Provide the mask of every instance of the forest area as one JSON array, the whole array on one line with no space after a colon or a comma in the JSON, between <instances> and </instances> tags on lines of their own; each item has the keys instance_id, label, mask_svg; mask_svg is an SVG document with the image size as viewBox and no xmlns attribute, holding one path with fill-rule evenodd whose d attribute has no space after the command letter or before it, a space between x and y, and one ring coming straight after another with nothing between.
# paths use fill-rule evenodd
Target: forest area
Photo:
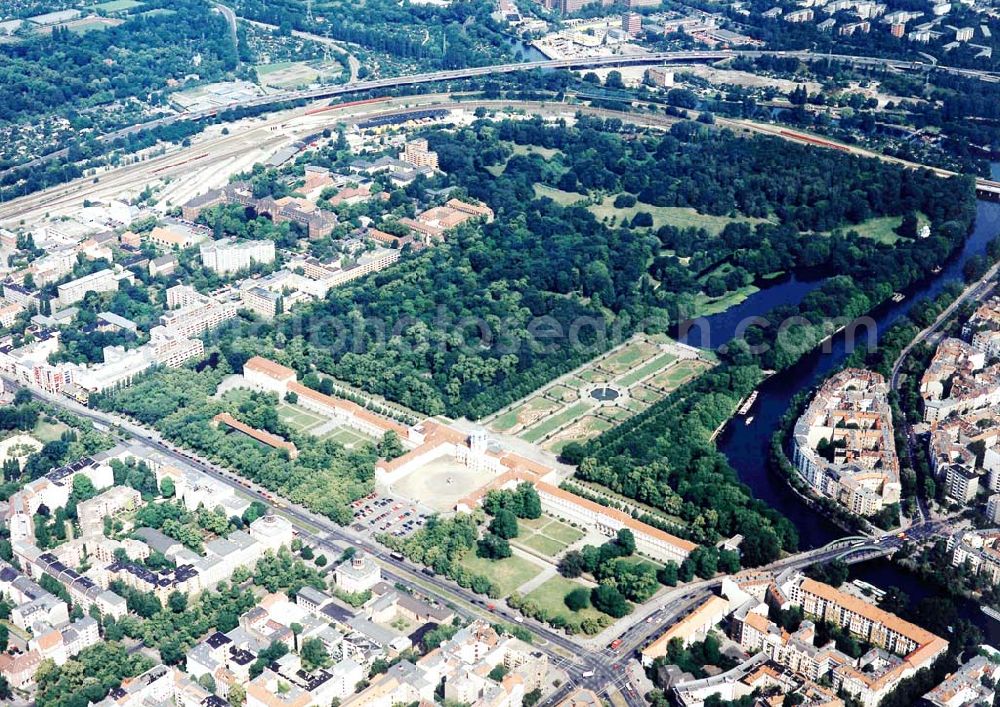
<instances>
[{"instance_id":1,"label":"forest area","mask_svg":"<svg viewBox=\"0 0 1000 707\"><path fill-rule=\"evenodd\" d=\"M373 0L360 4L337 2L315 2L313 12L324 20L322 25L306 20L305 3L294 0L237 0L234 7L240 16L280 27L285 32L295 30L322 32L333 39L359 45L373 52L412 62L424 69L448 69L486 65L516 58L502 27L491 16L491 4L463 0L450 3L444 7L420 4L401 4L383 0Z\"/></svg>"},{"instance_id":2,"label":"forest area","mask_svg":"<svg viewBox=\"0 0 1000 707\"><path fill-rule=\"evenodd\" d=\"M817 151L769 138L743 139L693 123L680 123L667 135L626 136L620 122L580 118L575 126L545 126L539 121L480 122L471 128L428 134L451 184L495 209L494 223L455 230L443 244L408 257L389 270L332 292L326 300L279 318L274 328L237 326L220 331L215 338L234 369L262 347L277 359L303 372L316 369L424 413L479 418L519 398L613 345L609 332L624 338L640 328L664 331L693 314L703 290L734 291L771 273L801 271L853 273L832 278L801 304L774 312L775 322L794 312L810 320L759 357L762 368L784 368L829 333L820 319L858 316L928 272L964 238L975 210L971 181L948 180L830 151ZM585 206L561 206L548 198L534 198L537 183L592 199L622 193L649 207L682 207L732 220L721 232L666 224L655 230L638 216L630 222L601 222ZM892 246L856 234L851 228L871 217L923 213L932 225L931 238L902 238ZM557 156L512 154L511 143L555 149ZM748 331L750 344L767 343L763 327ZM498 176L486 168L504 165Z\"/></svg>"},{"instance_id":3,"label":"forest area","mask_svg":"<svg viewBox=\"0 0 1000 707\"><path fill-rule=\"evenodd\" d=\"M202 81L214 79L236 68L236 53L228 34L224 18L202 0L149 0L147 9L170 9L170 14L139 15L131 17L125 23L99 31L78 33L59 27L50 34L36 34L21 41L0 44L0 121L25 121L55 111L64 113L77 130L86 130L96 120L87 109L123 101L152 99L153 103L163 100L169 79L181 80L196 69Z\"/></svg>"}]
</instances>

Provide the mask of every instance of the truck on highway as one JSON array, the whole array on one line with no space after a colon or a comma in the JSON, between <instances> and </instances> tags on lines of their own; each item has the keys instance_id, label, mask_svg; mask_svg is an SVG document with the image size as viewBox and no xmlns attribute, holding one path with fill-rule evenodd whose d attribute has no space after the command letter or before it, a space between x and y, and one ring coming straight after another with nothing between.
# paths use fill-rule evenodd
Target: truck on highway
<instances>
[{"instance_id":1,"label":"truck on highway","mask_svg":"<svg viewBox=\"0 0 1000 707\"><path fill-rule=\"evenodd\" d=\"M596 673L592 670L587 670L582 673L582 677L585 678L589 678L594 676Z\"/></svg>"},{"instance_id":2,"label":"truck on highway","mask_svg":"<svg viewBox=\"0 0 1000 707\"><path fill-rule=\"evenodd\" d=\"M622 639L615 639L609 644L609 648L612 650L617 650L622 644Z\"/></svg>"}]
</instances>

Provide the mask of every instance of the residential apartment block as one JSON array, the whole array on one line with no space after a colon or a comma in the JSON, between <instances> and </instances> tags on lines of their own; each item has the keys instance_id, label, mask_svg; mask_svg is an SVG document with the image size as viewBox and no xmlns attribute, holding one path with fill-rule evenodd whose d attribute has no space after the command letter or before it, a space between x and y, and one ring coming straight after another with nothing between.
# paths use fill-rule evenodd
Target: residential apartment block
<instances>
[{"instance_id":1,"label":"residential apartment block","mask_svg":"<svg viewBox=\"0 0 1000 707\"><path fill-rule=\"evenodd\" d=\"M90 274L64 284L57 287L59 305L63 307L69 306L83 299L87 292L95 292L99 293L118 290L120 279L127 279L131 281L133 277L130 273L122 273L116 274L114 270L108 268Z\"/></svg>"},{"instance_id":2,"label":"residential apartment block","mask_svg":"<svg viewBox=\"0 0 1000 707\"><path fill-rule=\"evenodd\" d=\"M171 308L160 317L161 324L168 329L189 338L198 336L221 325L226 321L237 316L238 308L235 303L228 301L219 301L199 293L188 285L177 285L167 290L167 306Z\"/></svg>"},{"instance_id":3,"label":"residential apartment block","mask_svg":"<svg viewBox=\"0 0 1000 707\"><path fill-rule=\"evenodd\" d=\"M801 476L816 493L833 498L856 515L868 516L880 512L885 506L899 502L901 489L887 385L882 375L861 369L846 369L826 381L796 424L794 430L794 462Z\"/></svg>"},{"instance_id":4,"label":"residential apartment block","mask_svg":"<svg viewBox=\"0 0 1000 707\"><path fill-rule=\"evenodd\" d=\"M955 532L948 540L948 549L951 553L951 562L954 567L967 567L974 574L981 574L987 576L993 584L1000 583L1000 533L989 531L970 531Z\"/></svg>"},{"instance_id":5,"label":"residential apartment block","mask_svg":"<svg viewBox=\"0 0 1000 707\"><path fill-rule=\"evenodd\" d=\"M990 651L990 656L984 655L973 656L954 673L946 678L943 682L924 695L923 699L933 707L970 707L981 704L992 704L994 700L994 687L1000 677L1000 665L990 659L1000 657L995 651Z\"/></svg>"},{"instance_id":6,"label":"residential apartment block","mask_svg":"<svg viewBox=\"0 0 1000 707\"><path fill-rule=\"evenodd\" d=\"M224 238L202 244L200 248L201 262L204 267L220 275L225 275L249 268L255 264L267 264L273 262L275 258L275 245L273 241L267 240L253 240L241 241L231 238Z\"/></svg>"},{"instance_id":7,"label":"residential apartment block","mask_svg":"<svg viewBox=\"0 0 1000 707\"><path fill-rule=\"evenodd\" d=\"M748 580L745 584L739 574L729 584L752 595L733 615L729 632L745 651L766 659L809 682L828 679L835 690L842 690L858 701L863 707L874 707L904 679L931 665L949 647L946 640L852 595L806 577L794 570L765 580L764 603L752 585L759 585L759 579L752 573L743 574ZM844 629L874 647L858 659L853 659L838 650L832 641L823 647L814 645L816 634L814 620L827 622ZM792 634L782 629L768 619L768 605L776 609L800 606L807 619Z\"/></svg>"},{"instance_id":8,"label":"residential apartment block","mask_svg":"<svg viewBox=\"0 0 1000 707\"><path fill-rule=\"evenodd\" d=\"M347 697L342 703L343 707L386 707L414 702L433 701L435 689L444 683L444 700L495 707L520 707L524 694L540 687L548 666L547 657L516 638L500 635L483 620L478 620L460 630L436 650L419 659L416 663L405 660L395 665L359 693ZM498 682L488 677L490 669L503 665L508 671Z\"/></svg>"},{"instance_id":9,"label":"residential apartment block","mask_svg":"<svg viewBox=\"0 0 1000 707\"><path fill-rule=\"evenodd\" d=\"M921 379L920 390L924 405L924 420L931 423L944 420L947 416L964 414L975 410L1000 404L1000 364L985 366L986 354L977 350L970 344L959 339L947 338L940 343L930 364Z\"/></svg>"},{"instance_id":10,"label":"residential apartment block","mask_svg":"<svg viewBox=\"0 0 1000 707\"><path fill-rule=\"evenodd\" d=\"M435 170L438 170L438 155L435 151L429 150L427 139L420 138L412 140L406 142L403 150L399 156L399 160L418 167L428 167Z\"/></svg>"}]
</instances>

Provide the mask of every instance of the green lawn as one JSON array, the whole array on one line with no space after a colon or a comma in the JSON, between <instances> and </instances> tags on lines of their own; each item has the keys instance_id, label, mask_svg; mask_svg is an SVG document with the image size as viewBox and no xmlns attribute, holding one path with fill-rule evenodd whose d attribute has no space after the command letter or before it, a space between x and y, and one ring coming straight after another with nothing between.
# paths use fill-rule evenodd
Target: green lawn
<instances>
[{"instance_id":1,"label":"green lawn","mask_svg":"<svg viewBox=\"0 0 1000 707\"><path fill-rule=\"evenodd\" d=\"M124 19L101 18L90 19L84 18L66 27L75 34L84 34L90 32L97 31L102 32L125 21Z\"/></svg>"},{"instance_id":2,"label":"green lawn","mask_svg":"<svg viewBox=\"0 0 1000 707\"><path fill-rule=\"evenodd\" d=\"M144 3L137 0L109 0L106 2L101 3L90 8L96 11L102 11L108 13L116 13L131 10L144 5Z\"/></svg>"},{"instance_id":3,"label":"green lawn","mask_svg":"<svg viewBox=\"0 0 1000 707\"><path fill-rule=\"evenodd\" d=\"M534 183L534 189L536 198L548 197L561 206L566 206L571 205L587 197L583 195L575 192L569 192L561 190L539 183Z\"/></svg>"},{"instance_id":4,"label":"green lawn","mask_svg":"<svg viewBox=\"0 0 1000 707\"><path fill-rule=\"evenodd\" d=\"M595 609L588 608L578 612L571 611L564 603L564 597L572 590L586 585L572 580L557 576L546 581L534 590L526 595L526 598L545 610L552 616L561 614L567 621L578 621L589 617L598 618L602 614Z\"/></svg>"},{"instance_id":5,"label":"green lawn","mask_svg":"<svg viewBox=\"0 0 1000 707\"><path fill-rule=\"evenodd\" d=\"M896 232L902 221L902 216L886 216L871 218L853 226L846 226L842 229L847 233L852 230L864 237L872 239L884 244L890 245L894 244L901 238ZM918 223L922 226L928 223L927 217L922 213L917 213Z\"/></svg>"},{"instance_id":6,"label":"green lawn","mask_svg":"<svg viewBox=\"0 0 1000 707\"><path fill-rule=\"evenodd\" d=\"M586 368L576 375L586 383L591 383L601 381L606 381L608 377L606 374L598 372L590 368Z\"/></svg>"},{"instance_id":7,"label":"green lawn","mask_svg":"<svg viewBox=\"0 0 1000 707\"><path fill-rule=\"evenodd\" d=\"M547 160L557 155L561 154L561 150L534 145L526 145L512 144L513 153L516 155L526 155L537 154Z\"/></svg>"},{"instance_id":8,"label":"green lawn","mask_svg":"<svg viewBox=\"0 0 1000 707\"><path fill-rule=\"evenodd\" d=\"M647 403L652 403L659 400L664 396L660 392L651 390L643 386L638 386L630 389L630 395L632 399Z\"/></svg>"},{"instance_id":9,"label":"green lawn","mask_svg":"<svg viewBox=\"0 0 1000 707\"><path fill-rule=\"evenodd\" d=\"M665 353L624 374L617 382L625 386L631 386L648 376L668 366L676 360L676 356L668 353Z\"/></svg>"},{"instance_id":10,"label":"green lawn","mask_svg":"<svg viewBox=\"0 0 1000 707\"><path fill-rule=\"evenodd\" d=\"M590 409L590 405L581 401L564 409L560 412L547 417L536 425L530 428L520 436L528 442L536 442L565 424L580 416Z\"/></svg>"},{"instance_id":11,"label":"green lawn","mask_svg":"<svg viewBox=\"0 0 1000 707\"><path fill-rule=\"evenodd\" d=\"M576 399L578 396L578 391L565 385L560 384L551 387L544 391L544 394L563 401L570 401Z\"/></svg>"},{"instance_id":12,"label":"green lawn","mask_svg":"<svg viewBox=\"0 0 1000 707\"><path fill-rule=\"evenodd\" d=\"M676 385L687 379L692 374L703 370L704 366L697 362L693 361L685 361L676 365L666 373L666 377L669 382Z\"/></svg>"},{"instance_id":13,"label":"green lawn","mask_svg":"<svg viewBox=\"0 0 1000 707\"><path fill-rule=\"evenodd\" d=\"M497 561L489 560L477 557L472 549L459 563L470 572L487 577L499 587L500 592L503 597L509 596L520 586L540 573L541 569L529 561L516 556Z\"/></svg>"},{"instance_id":14,"label":"green lawn","mask_svg":"<svg viewBox=\"0 0 1000 707\"><path fill-rule=\"evenodd\" d=\"M765 220L760 218L717 216L698 213L695 209L688 207L659 207L637 202L634 206L625 208L615 208L614 203L616 195L605 196L602 202L588 207L598 220L615 216L619 224L624 220L630 222L637 212L648 212L652 217L654 230L666 224L682 228L692 227L703 228L711 235L718 235L729 223L736 222L758 223Z\"/></svg>"},{"instance_id":15,"label":"green lawn","mask_svg":"<svg viewBox=\"0 0 1000 707\"><path fill-rule=\"evenodd\" d=\"M600 410L600 414L605 417L618 422L619 422L632 416L626 408L615 406L617 407L605 407ZM636 399L634 392L630 392L633 400ZM657 400L663 396L661 395L657 395Z\"/></svg>"},{"instance_id":16,"label":"green lawn","mask_svg":"<svg viewBox=\"0 0 1000 707\"><path fill-rule=\"evenodd\" d=\"M225 402L232 402L239 405L249 400L252 394L250 390L243 388L233 388L222 394L221 399Z\"/></svg>"},{"instance_id":17,"label":"green lawn","mask_svg":"<svg viewBox=\"0 0 1000 707\"><path fill-rule=\"evenodd\" d=\"M553 557L564 549L566 545L544 535L536 533L526 537L522 541L519 537L516 542L534 550L543 556L548 557Z\"/></svg>"},{"instance_id":18,"label":"green lawn","mask_svg":"<svg viewBox=\"0 0 1000 707\"><path fill-rule=\"evenodd\" d=\"M728 292L723 296L715 298L709 297L702 292L697 294L694 299L694 316L710 316L724 311L740 303L753 294L759 291L759 288L751 284L737 290Z\"/></svg>"},{"instance_id":19,"label":"green lawn","mask_svg":"<svg viewBox=\"0 0 1000 707\"><path fill-rule=\"evenodd\" d=\"M523 532L525 528L532 530L538 530L546 525L550 522L551 518L543 514L543 515L536 519L518 519L518 523L519 529Z\"/></svg>"},{"instance_id":20,"label":"green lawn","mask_svg":"<svg viewBox=\"0 0 1000 707\"><path fill-rule=\"evenodd\" d=\"M64 432L70 429L67 425L54 419L50 422L46 422L43 417L39 417L35 427L30 434L44 444L50 442L59 440Z\"/></svg>"},{"instance_id":21,"label":"green lawn","mask_svg":"<svg viewBox=\"0 0 1000 707\"><path fill-rule=\"evenodd\" d=\"M645 410L649 406L641 400L635 399L631 399L627 401L626 406L628 409L635 413L639 413Z\"/></svg>"},{"instance_id":22,"label":"green lawn","mask_svg":"<svg viewBox=\"0 0 1000 707\"><path fill-rule=\"evenodd\" d=\"M512 149L513 155L538 155L547 161L554 156L561 154L560 150L533 145L520 145L512 143L507 143ZM496 176L502 175L506 168L506 162L501 164L491 165L485 168L491 175ZM545 188L544 185L536 185L536 195L538 195L538 188ZM545 195L558 201L556 197L546 193ZM578 196L577 199L582 198Z\"/></svg>"},{"instance_id":23,"label":"green lawn","mask_svg":"<svg viewBox=\"0 0 1000 707\"><path fill-rule=\"evenodd\" d=\"M553 557L584 536L583 532L550 516L543 515L540 519L533 520L519 519L520 536L514 541L549 558Z\"/></svg>"},{"instance_id":24,"label":"green lawn","mask_svg":"<svg viewBox=\"0 0 1000 707\"><path fill-rule=\"evenodd\" d=\"M277 408L279 419L285 424L303 433L307 433L311 429L322 425L326 419L303 408L297 405L286 403L280 403Z\"/></svg>"},{"instance_id":25,"label":"green lawn","mask_svg":"<svg viewBox=\"0 0 1000 707\"><path fill-rule=\"evenodd\" d=\"M873 239L881 243L891 245L898 241L900 237L896 232L902 221L902 216L889 216L869 219L854 226L846 227L847 231L854 230L864 237Z\"/></svg>"},{"instance_id":26,"label":"green lawn","mask_svg":"<svg viewBox=\"0 0 1000 707\"><path fill-rule=\"evenodd\" d=\"M541 531L546 535L569 545L579 540L584 536L584 532L561 521L554 519Z\"/></svg>"},{"instance_id":27,"label":"green lawn","mask_svg":"<svg viewBox=\"0 0 1000 707\"><path fill-rule=\"evenodd\" d=\"M624 558L621 558L623 562L634 565L646 565L656 570L662 569L662 565L659 564L641 556L637 555L632 555Z\"/></svg>"},{"instance_id":28,"label":"green lawn","mask_svg":"<svg viewBox=\"0 0 1000 707\"><path fill-rule=\"evenodd\" d=\"M685 360L673 366L662 373L655 376L647 381L651 386L665 388L672 390L680 385L694 375L706 369L706 364L699 361Z\"/></svg>"},{"instance_id":29,"label":"green lawn","mask_svg":"<svg viewBox=\"0 0 1000 707\"><path fill-rule=\"evenodd\" d=\"M354 448L375 440L355 430L342 426L338 426L318 436L313 432L329 422L328 418L323 417L297 405L283 402L279 404L277 409L279 418L282 422L300 433L312 435L320 442L331 440L344 446Z\"/></svg>"},{"instance_id":30,"label":"green lawn","mask_svg":"<svg viewBox=\"0 0 1000 707\"><path fill-rule=\"evenodd\" d=\"M598 364L601 368L611 371L616 375L625 372L635 364L640 362L655 354L656 350L654 345L643 342L632 342L602 361Z\"/></svg>"},{"instance_id":31,"label":"green lawn","mask_svg":"<svg viewBox=\"0 0 1000 707\"><path fill-rule=\"evenodd\" d=\"M272 73L290 68L299 62L287 61L268 64L256 65L254 68L259 77L264 77Z\"/></svg>"},{"instance_id":32,"label":"green lawn","mask_svg":"<svg viewBox=\"0 0 1000 707\"><path fill-rule=\"evenodd\" d=\"M505 431L511 429L517 425L518 421L518 414L522 407L523 406L517 406L495 418L490 425L493 428L499 431Z\"/></svg>"},{"instance_id":33,"label":"green lawn","mask_svg":"<svg viewBox=\"0 0 1000 707\"><path fill-rule=\"evenodd\" d=\"M331 440L345 447L352 448L357 448L369 442L375 443L373 439L354 430L344 427L338 427L318 437L319 441Z\"/></svg>"}]
</instances>

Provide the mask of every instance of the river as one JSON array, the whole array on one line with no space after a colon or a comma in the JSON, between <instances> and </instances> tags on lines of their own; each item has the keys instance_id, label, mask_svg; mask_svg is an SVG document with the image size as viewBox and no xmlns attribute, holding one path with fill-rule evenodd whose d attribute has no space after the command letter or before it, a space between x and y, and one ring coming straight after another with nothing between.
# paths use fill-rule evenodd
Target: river
<instances>
[{"instance_id":1,"label":"river","mask_svg":"<svg viewBox=\"0 0 1000 707\"><path fill-rule=\"evenodd\" d=\"M545 61L550 58L529 43L527 43L518 38L510 37L509 40L511 47L516 51L520 51L525 62Z\"/></svg>"},{"instance_id":2,"label":"river","mask_svg":"<svg viewBox=\"0 0 1000 707\"><path fill-rule=\"evenodd\" d=\"M801 548L806 549L823 545L845 534L839 528L806 507L781 479L767 469L769 442L791 400L799 391L811 389L819 383L851 353L843 336L837 336L830 343L827 352L817 350L805 356L796 365L769 378L758 389L758 398L747 418L735 417L718 438L718 447L726 455L742 481L750 487L755 495L790 518L799 531ZM984 253L986 246L1000 230L1000 203L978 201L975 227L959 253L943 266L942 272L911 288L902 302L884 304L873 313L878 332L884 331L908 312L913 303L922 297L936 296L948 281L961 278L962 266L970 256ZM821 283L791 277L760 290L735 308L707 318L713 348L723 345L737 333L741 322L747 317L763 314L778 304L796 303ZM692 330L686 338L693 344L699 344L700 330ZM754 418L750 424L744 424L749 417Z\"/></svg>"},{"instance_id":3,"label":"river","mask_svg":"<svg viewBox=\"0 0 1000 707\"><path fill-rule=\"evenodd\" d=\"M751 488L755 496L787 516L799 530L801 550L821 546L846 534L822 516L808 509L780 477L769 471L767 463L770 440L791 400L797 393L817 385L851 353L842 335L833 339L827 351L817 350L805 356L794 366L770 377L758 387L758 397L747 417L735 417L717 439L718 448L726 455L742 481ZM918 298L937 296L948 281L961 279L962 266L970 257L983 253L987 245L1000 231L1000 203L979 201L974 229L959 252L944 266L940 273L910 288L902 302L885 304L872 313L879 333L884 331L907 313ZM774 281L733 308L707 318L709 340L703 341L704 329L692 329L683 339L694 345L722 346L738 334L747 317L762 315L777 305L798 302L823 281L792 276ZM934 592L885 559L853 568L852 574L883 588L894 585L903 589L914 602ZM984 631L991 642L1000 641L1000 624L982 614L973 602L961 601L959 607L961 616L972 621ZM1000 162L993 165L994 176L1000 177Z\"/></svg>"},{"instance_id":4,"label":"river","mask_svg":"<svg viewBox=\"0 0 1000 707\"><path fill-rule=\"evenodd\" d=\"M903 590L909 597L912 607L925 597L944 597L944 593L935 588L920 582L917 578L886 559L880 560L853 565L850 571L850 578L863 580L882 589L894 586ZM973 601L959 597L952 600L958 611L959 618L967 620L977 626L983 633L987 643L994 646L1000 646L1000 622L988 617L980 611L978 605Z\"/></svg>"}]
</instances>

